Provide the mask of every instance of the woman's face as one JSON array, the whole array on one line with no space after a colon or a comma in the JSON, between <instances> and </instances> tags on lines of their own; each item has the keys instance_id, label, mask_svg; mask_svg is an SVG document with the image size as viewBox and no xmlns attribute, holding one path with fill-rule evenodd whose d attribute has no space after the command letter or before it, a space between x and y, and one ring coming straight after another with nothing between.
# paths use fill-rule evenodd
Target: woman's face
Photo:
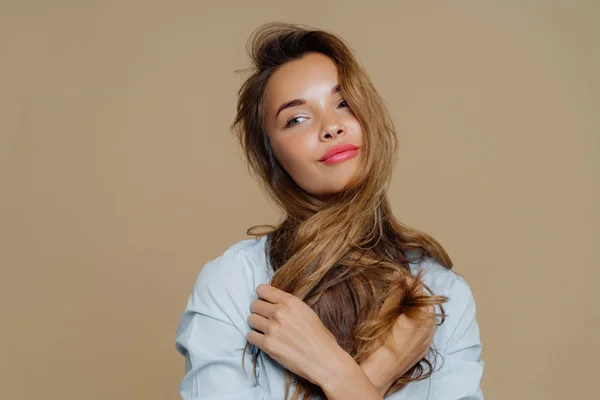
<instances>
[{"instance_id":1,"label":"woman's face","mask_svg":"<svg viewBox=\"0 0 600 400\"><path fill-rule=\"evenodd\" d=\"M298 185L307 192L319 198L325 198L329 195L339 192L359 168L363 133L359 122L340 95L337 65L328 57L319 53L309 53L301 59L288 62L279 68L269 79L265 92L265 120L266 128L275 157ZM340 145L347 146L346 150L324 160L325 156Z\"/></svg>"}]
</instances>

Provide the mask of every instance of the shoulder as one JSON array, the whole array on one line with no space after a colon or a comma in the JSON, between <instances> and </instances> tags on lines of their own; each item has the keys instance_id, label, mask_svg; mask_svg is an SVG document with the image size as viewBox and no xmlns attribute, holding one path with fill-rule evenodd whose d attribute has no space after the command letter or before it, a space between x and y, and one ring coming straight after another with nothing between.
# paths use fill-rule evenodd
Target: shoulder
<instances>
[{"instance_id":1,"label":"shoulder","mask_svg":"<svg viewBox=\"0 0 600 400\"><path fill-rule=\"evenodd\" d=\"M475 302L471 288L466 279L461 276L452 269L448 269L431 257L426 257L421 262L410 264L411 270L415 275L419 270L423 270L423 281L429 288L434 295L446 296L448 300L442 305L445 316L446 315L444 323L437 328L436 335L434 340L439 347L446 347L456 334L456 333L462 329L461 325L471 324L474 320L476 307Z\"/></svg>"},{"instance_id":2,"label":"shoulder","mask_svg":"<svg viewBox=\"0 0 600 400\"><path fill-rule=\"evenodd\" d=\"M183 330L195 315L203 315L235 326L240 332L245 333L248 329L246 319L250 312L250 304L256 297L255 288L261 283L268 279L266 264L262 252L264 239L260 239L247 239L239 241L226 248L222 253L205 263L199 271L178 328L178 332Z\"/></svg>"},{"instance_id":3,"label":"shoulder","mask_svg":"<svg viewBox=\"0 0 600 400\"><path fill-rule=\"evenodd\" d=\"M217 256L204 264L199 271L194 287L194 293L209 291L214 293L232 291L242 299L244 294L251 295L259 284L268 279L266 258L264 252L264 237L257 239L245 239L234 243Z\"/></svg>"}]
</instances>

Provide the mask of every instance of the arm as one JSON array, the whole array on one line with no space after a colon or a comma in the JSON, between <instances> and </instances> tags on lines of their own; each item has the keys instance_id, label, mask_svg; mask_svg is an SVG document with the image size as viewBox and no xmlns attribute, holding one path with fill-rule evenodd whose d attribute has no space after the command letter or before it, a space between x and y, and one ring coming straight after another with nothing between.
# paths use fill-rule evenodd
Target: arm
<instances>
[{"instance_id":1,"label":"arm","mask_svg":"<svg viewBox=\"0 0 600 400\"><path fill-rule=\"evenodd\" d=\"M329 374L323 376L319 384L326 396L328 400L383 400L383 397L379 390L373 384L369 378L350 355L340 348L340 357L331 367Z\"/></svg>"},{"instance_id":2,"label":"arm","mask_svg":"<svg viewBox=\"0 0 600 400\"><path fill-rule=\"evenodd\" d=\"M361 361L360 366L384 398L389 389L397 379L405 374L417 363L429 353L431 344L436 331L436 325L432 319L427 323L422 323L417 320L412 319L403 314L398 317L395 323L389 340L393 346L388 343L382 345L365 359ZM427 312L434 313L434 306L428 306Z\"/></svg>"},{"instance_id":3,"label":"arm","mask_svg":"<svg viewBox=\"0 0 600 400\"><path fill-rule=\"evenodd\" d=\"M445 347L441 350L442 360L441 369L432 375L430 385L430 398L434 400L439 399L484 400L480 385L484 364L481 358L481 347L479 327L476 318L476 305L471 290L463 278L458 276L449 296L457 305L453 308L458 321L451 334Z\"/></svg>"},{"instance_id":4,"label":"arm","mask_svg":"<svg viewBox=\"0 0 600 400\"><path fill-rule=\"evenodd\" d=\"M242 353L246 342L245 333L241 330L245 323L243 297L246 278L243 274L243 259L238 259L237 253L227 252L220 257L207 263L200 272L178 327L176 339L176 348L185 358L185 374L180 384L180 393L183 400L257 400L261 398L261 387L256 384L253 374L252 358L250 354L246 354L243 369L241 362Z\"/></svg>"},{"instance_id":5,"label":"arm","mask_svg":"<svg viewBox=\"0 0 600 400\"><path fill-rule=\"evenodd\" d=\"M390 373L389 365L393 365L394 356L391 352L387 352L382 348L380 348L377 357L372 357L365 360L359 364L362 370L372 383L372 384L382 396L386 393L398 376L402 376L404 374L395 375ZM405 372L411 367L408 367Z\"/></svg>"},{"instance_id":6,"label":"arm","mask_svg":"<svg viewBox=\"0 0 600 400\"><path fill-rule=\"evenodd\" d=\"M248 332L247 339L270 356L288 370L321 387L327 398L331 400L382 400L381 396L355 360L339 346L334 335L325 327L317 314L304 301L293 295L268 284L261 284L256 287L258 298L250 303L251 314L247 318L249 326L255 329Z\"/></svg>"},{"instance_id":7,"label":"arm","mask_svg":"<svg viewBox=\"0 0 600 400\"><path fill-rule=\"evenodd\" d=\"M449 332L444 335L447 339L441 351L443 358L437 360L436 370L441 364L441 369L433 374L429 381L430 393L436 392L431 399L482 399L479 383L482 373L483 363L480 359L481 345L479 341L479 333L475 316L475 304L470 289L464 280L456 275L448 293L450 300L447 305L446 312L450 314L447 323ZM378 350L360 364L362 369L381 394L385 395L395 380L407 371L426 354L431 342L432 335L423 341L419 340L410 342L426 331L417 332L410 329L403 332L409 336L393 334L397 343L401 345L402 353L395 353L382 345ZM416 352L417 356L412 358L407 355ZM463 397L470 396L469 392L475 392L475 397ZM451 395L452 390L459 391L456 395ZM419 347L426 342L426 347Z\"/></svg>"}]
</instances>

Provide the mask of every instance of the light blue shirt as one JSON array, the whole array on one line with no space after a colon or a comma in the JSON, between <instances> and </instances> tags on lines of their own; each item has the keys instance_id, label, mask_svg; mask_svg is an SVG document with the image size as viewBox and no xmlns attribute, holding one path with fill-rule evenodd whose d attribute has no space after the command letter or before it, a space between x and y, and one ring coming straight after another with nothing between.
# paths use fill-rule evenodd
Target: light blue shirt
<instances>
[{"instance_id":1,"label":"light blue shirt","mask_svg":"<svg viewBox=\"0 0 600 400\"><path fill-rule=\"evenodd\" d=\"M250 312L250 303L257 298L255 290L260 283L269 283L273 272L266 256L266 235L258 239L245 239L234 244L221 255L207 263L200 271L178 326L175 344L176 348L185 358L185 372L179 388L183 400L284 400L285 368L264 352L260 352L257 366L258 382L254 379L252 357L249 351L245 356L243 369L241 360L247 334L251 329L247 321ZM427 379L410 383L399 391L385 397L392 400L477 400L484 399L480 387L484 363L481 359L481 346L479 328L476 319L476 308L472 293L466 281L454 272L445 268L431 258L426 258L421 262L409 265L414 273L425 268L423 280L435 294L448 296L449 300L443 306L447 317L444 323L438 326L432 341L438 353L433 374Z\"/></svg>"}]
</instances>

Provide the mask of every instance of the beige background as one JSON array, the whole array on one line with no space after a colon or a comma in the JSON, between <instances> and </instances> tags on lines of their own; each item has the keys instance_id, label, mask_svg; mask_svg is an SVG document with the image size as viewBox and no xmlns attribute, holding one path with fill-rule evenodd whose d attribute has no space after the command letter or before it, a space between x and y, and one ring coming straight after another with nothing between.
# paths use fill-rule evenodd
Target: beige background
<instances>
[{"instance_id":1,"label":"beige background","mask_svg":"<svg viewBox=\"0 0 600 400\"><path fill-rule=\"evenodd\" d=\"M402 151L389 196L400 220L435 235L450 253L457 270L469 280L476 298L486 364L482 386L487 399L556 399L591 398L597 395L600 327L596 292L600 263L599 241L600 5L597 1L321 1L0 1L0 399L176 399L185 361L174 349L175 328L200 267L236 241L246 238L245 229L253 224L277 222L278 215L249 176L229 126L234 115L236 92L244 77L233 70L249 66L244 47L248 34L262 22L277 20L310 24L337 32L349 42L390 107L399 130Z\"/></svg>"}]
</instances>

